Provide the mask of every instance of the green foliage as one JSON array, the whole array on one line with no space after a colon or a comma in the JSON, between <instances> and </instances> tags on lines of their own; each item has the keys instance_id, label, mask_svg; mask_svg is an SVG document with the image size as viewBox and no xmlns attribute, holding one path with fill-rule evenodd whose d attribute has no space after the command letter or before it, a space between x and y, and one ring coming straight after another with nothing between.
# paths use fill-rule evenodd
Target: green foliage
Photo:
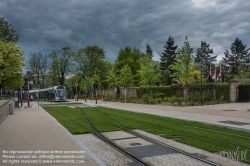
<instances>
[{"instance_id":1,"label":"green foliage","mask_svg":"<svg viewBox=\"0 0 250 166\"><path fill-rule=\"evenodd\" d=\"M151 60L153 56L153 52L149 44L147 42L146 49L146 53L150 58Z\"/></svg>"},{"instance_id":2,"label":"green foliage","mask_svg":"<svg viewBox=\"0 0 250 166\"><path fill-rule=\"evenodd\" d=\"M24 62L24 55L20 48L16 46L13 44L6 43L2 41L0 41L0 88L8 87L9 88L15 88L20 86L24 82L22 74L22 68L24 65L23 60Z\"/></svg>"},{"instance_id":3,"label":"green foliage","mask_svg":"<svg viewBox=\"0 0 250 166\"><path fill-rule=\"evenodd\" d=\"M173 73L173 69L172 71L169 67L174 64L175 61L176 63L176 50L178 46L174 46L175 40L174 41L173 37L169 36L169 37L164 47L164 52L160 56L160 60L161 70L167 70L167 69L171 71L171 75Z\"/></svg>"},{"instance_id":4,"label":"green foliage","mask_svg":"<svg viewBox=\"0 0 250 166\"><path fill-rule=\"evenodd\" d=\"M167 85L171 85L172 83L172 78L170 77L171 73L169 69L165 69L167 70L162 70L160 76L160 85L164 85L163 86Z\"/></svg>"},{"instance_id":5,"label":"green foliage","mask_svg":"<svg viewBox=\"0 0 250 166\"><path fill-rule=\"evenodd\" d=\"M122 69L121 67L120 74L120 84L121 86L126 85L128 87L132 87L134 85L134 81L131 69L128 65L125 65Z\"/></svg>"},{"instance_id":6,"label":"green foliage","mask_svg":"<svg viewBox=\"0 0 250 166\"><path fill-rule=\"evenodd\" d=\"M123 49L119 49L121 50L119 52L117 58L114 65L114 70L118 76L119 74L120 76L120 70L126 65L128 65L131 69L132 75L134 76L135 84L138 84L139 80L139 77L137 75L138 70L139 72L141 60L145 55L142 53L137 49L132 49L128 46Z\"/></svg>"},{"instance_id":7,"label":"green foliage","mask_svg":"<svg viewBox=\"0 0 250 166\"><path fill-rule=\"evenodd\" d=\"M179 97L183 97L183 88L179 85L173 85L169 86L155 86L151 87L152 95L154 97L161 98L170 97L175 95ZM143 96L141 95L148 94L149 96L150 92L150 87L144 87L142 86L137 89L136 90L138 99L139 98L140 98Z\"/></svg>"},{"instance_id":8,"label":"green foliage","mask_svg":"<svg viewBox=\"0 0 250 166\"><path fill-rule=\"evenodd\" d=\"M203 84L202 87L202 101L203 103L210 102L210 103L209 104L213 104L215 103L211 103L212 101L218 101L223 102L221 101L229 102L230 100L230 84ZM189 94L188 92L189 99L188 97L189 102L200 102L200 84L190 84L189 87Z\"/></svg>"},{"instance_id":9,"label":"green foliage","mask_svg":"<svg viewBox=\"0 0 250 166\"><path fill-rule=\"evenodd\" d=\"M3 43L16 44L18 42L19 38L20 37L16 34L16 30L11 27L11 24L8 23L8 21L6 21L4 17L2 18L0 18L0 41L5 42Z\"/></svg>"},{"instance_id":10,"label":"green foliage","mask_svg":"<svg viewBox=\"0 0 250 166\"><path fill-rule=\"evenodd\" d=\"M249 80L250 76L250 72L242 72L238 75L236 75L235 74L234 79L239 81L239 85L249 85L250 83L250 78Z\"/></svg>"},{"instance_id":11,"label":"green foliage","mask_svg":"<svg viewBox=\"0 0 250 166\"><path fill-rule=\"evenodd\" d=\"M216 61L217 55L213 56L210 54L213 54L213 49L211 49L209 48L210 44L208 44L204 41L201 41L201 45L200 48L197 49L196 57L195 58L195 62L197 63L201 63L202 65L201 64L201 69L206 76L207 77L210 70L211 65L213 68L214 64L212 64Z\"/></svg>"},{"instance_id":12,"label":"green foliage","mask_svg":"<svg viewBox=\"0 0 250 166\"><path fill-rule=\"evenodd\" d=\"M105 70L103 70L103 61L105 58L105 53L103 49L98 47L99 46L88 46L84 48L79 50L74 56L74 59L76 63L76 70L79 75L84 79L86 78L84 77L90 77L90 78L97 72L98 75Z\"/></svg>"},{"instance_id":13,"label":"green foliage","mask_svg":"<svg viewBox=\"0 0 250 166\"><path fill-rule=\"evenodd\" d=\"M193 53L193 49L190 47L187 36L186 39L185 43L184 41L184 47L183 45L181 49L178 49L177 53L176 62L172 65L169 68L175 71L171 76L172 76L174 81L179 81L181 84L186 86L188 84L193 83L196 81L194 77L193 75L192 77L192 73L197 69L198 65L197 63L194 63L194 58L192 54Z\"/></svg>"},{"instance_id":14,"label":"green foliage","mask_svg":"<svg viewBox=\"0 0 250 166\"><path fill-rule=\"evenodd\" d=\"M114 69L113 67L111 71L110 69L108 76L107 74L107 79L106 80L108 83L108 87L113 88L117 87L119 85L119 81Z\"/></svg>"},{"instance_id":15,"label":"green foliage","mask_svg":"<svg viewBox=\"0 0 250 166\"><path fill-rule=\"evenodd\" d=\"M138 72L138 73L140 77L140 85L145 86L150 86L150 87L155 85L159 80L160 75L159 70L160 65L151 60L149 56L146 56L141 65L141 69Z\"/></svg>"},{"instance_id":16,"label":"green foliage","mask_svg":"<svg viewBox=\"0 0 250 166\"><path fill-rule=\"evenodd\" d=\"M230 84L215 84L216 96L216 100L219 101L224 101L229 102L230 100Z\"/></svg>"},{"instance_id":17,"label":"green foliage","mask_svg":"<svg viewBox=\"0 0 250 166\"><path fill-rule=\"evenodd\" d=\"M239 38L236 38L233 43L232 43L230 48L231 50L231 54L230 54L227 49L225 53L225 57L223 57L224 65L225 63L228 69L229 69L229 73L232 75L239 75L241 71L249 71L249 63L248 65L250 59L249 58L250 53L248 53L248 52L250 48L247 48L247 44L246 46Z\"/></svg>"},{"instance_id":18,"label":"green foliage","mask_svg":"<svg viewBox=\"0 0 250 166\"><path fill-rule=\"evenodd\" d=\"M174 96L169 97L168 100L169 102L173 104L177 103L178 105L182 105L180 104L184 101L183 98L179 97L178 97L174 95Z\"/></svg>"}]
</instances>

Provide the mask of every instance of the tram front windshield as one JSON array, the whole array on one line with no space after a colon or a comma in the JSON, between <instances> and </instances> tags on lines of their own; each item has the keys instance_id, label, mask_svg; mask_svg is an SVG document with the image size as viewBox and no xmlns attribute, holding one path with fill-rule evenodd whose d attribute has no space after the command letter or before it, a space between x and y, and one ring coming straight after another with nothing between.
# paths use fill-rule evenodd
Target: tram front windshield
<instances>
[{"instance_id":1,"label":"tram front windshield","mask_svg":"<svg viewBox=\"0 0 250 166\"><path fill-rule=\"evenodd\" d=\"M57 92L57 96L60 97L64 97L65 95L65 89L64 88L60 88L60 90L58 87Z\"/></svg>"}]
</instances>

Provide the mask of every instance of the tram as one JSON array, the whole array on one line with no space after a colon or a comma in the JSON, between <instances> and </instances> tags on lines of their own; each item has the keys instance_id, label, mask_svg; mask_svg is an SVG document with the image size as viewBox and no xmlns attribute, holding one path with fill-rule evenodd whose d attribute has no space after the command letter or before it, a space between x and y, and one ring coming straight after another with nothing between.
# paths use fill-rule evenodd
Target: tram
<instances>
[{"instance_id":1,"label":"tram","mask_svg":"<svg viewBox=\"0 0 250 166\"><path fill-rule=\"evenodd\" d=\"M59 85L61 86L56 86L48 88L36 90L31 90L29 91L30 95L30 99L33 100L31 99L35 100L38 100L38 94L39 96L39 100L57 101L66 101L66 90L65 86L63 86Z\"/></svg>"}]
</instances>

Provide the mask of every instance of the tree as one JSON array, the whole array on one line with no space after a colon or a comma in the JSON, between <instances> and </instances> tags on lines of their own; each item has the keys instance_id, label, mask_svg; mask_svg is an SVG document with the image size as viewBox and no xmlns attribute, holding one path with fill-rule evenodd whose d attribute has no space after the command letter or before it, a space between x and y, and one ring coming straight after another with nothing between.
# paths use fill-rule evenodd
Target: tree
<instances>
[{"instance_id":1,"label":"tree","mask_svg":"<svg viewBox=\"0 0 250 166\"><path fill-rule=\"evenodd\" d=\"M213 49L211 49L209 48L210 44L208 44L204 41L201 41L201 45L200 48L197 49L197 53L195 58L195 62L197 63L201 63L202 64L201 68L202 72L206 73L206 77L207 76L209 75L210 67L214 66L213 65L212 61L213 62L215 62L217 57L217 55L215 56L209 55L213 53Z\"/></svg>"},{"instance_id":2,"label":"tree","mask_svg":"<svg viewBox=\"0 0 250 166\"><path fill-rule=\"evenodd\" d=\"M100 77L100 83L102 87L107 88L108 88L108 84L106 80L107 78L107 74L108 76L110 69L111 71L113 66L112 63L108 60L101 60L100 63L100 69L96 70L99 72L97 73Z\"/></svg>"},{"instance_id":3,"label":"tree","mask_svg":"<svg viewBox=\"0 0 250 166\"><path fill-rule=\"evenodd\" d=\"M134 85L134 81L131 69L128 65L126 65L120 70L121 76L120 74L121 78L120 76L120 82L121 86L126 85L128 87L132 87Z\"/></svg>"},{"instance_id":4,"label":"tree","mask_svg":"<svg viewBox=\"0 0 250 166\"><path fill-rule=\"evenodd\" d=\"M191 83L193 83L197 80L194 77L193 73L194 73L196 69L199 65L198 63L194 63L194 56L192 55L193 51L193 50L190 46L189 41L188 43L188 38L186 35L184 45L182 48L177 50L177 53L176 62L170 66L171 69L175 71L171 76L172 78L173 76L173 80L176 81L180 82L182 85L186 86Z\"/></svg>"},{"instance_id":5,"label":"tree","mask_svg":"<svg viewBox=\"0 0 250 166\"><path fill-rule=\"evenodd\" d=\"M20 86L24 81L22 74L22 68L24 65L23 60L24 62L24 53L20 50L21 49L13 44L6 43L2 41L0 41L0 88L8 87L11 88L15 88Z\"/></svg>"},{"instance_id":6,"label":"tree","mask_svg":"<svg viewBox=\"0 0 250 166\"><path fill-rule=\"evenodd\" d=\"M66 48L62 48L62 50L53 51L49 56L52 60L52 64L50 68L50 76L52 80L52 85L56 85L61 84L59 85L64 85L65 79L66 76L70 73L71 69L70 69L72 61L72 53L69 47L64 47Z\"/></svg>"},{"instance_id":7,"label":"tree","mask_svg":"<svg viewBox=\"0 0 250 166\"><path fill-rule=\"evenodd\" d=\"M159 71L160 71L160 67L158 63L155 63L155 62L151 60L149 56L146 56L142 63L141 62L141 67L139 71L138 70L139 77L140 75L140 80L139 84L143 86L149 86L150 88L150 96L151 94L151 90L152 86L154 86L159 80L160 76Z\"/></svg>"},{"instance_id":8,"label":"tree","mask_svg":"<svg viewBox=\"0 0 250 166\"><path fill-rule=\"evenodd\" d=\"M231 50L231 54L230 54L227 49L225 53L224 51L225 57L222 57L224 62L226 65L228 69L230 74L233 75L239 75L241 71L245 71L247 70L247 66L249 59L250 53L249 55L248 51L250 48L247 49L247 45L243 44L243 42L238 38L236 38L233 43L232 43L230 48Z\"/></svg>"},{"instance_id":9,"label":"tree","mask_svg":"<svg viewBox=\"0 0 250 166\"><path fill-rule=\"evenodd\" d=\"M28 69L32 72L35 80L34 80L36 85L41 85L41 88L45 86L46 72L48 68L47 63L48 55L46 54L40 53L42 52L38 52L36 53L32 53L30 57L27 61L28 66L27 64ZM42 79L42 82L39 81Z\"/></svg>"},{"instance_id":10,"label":"tree","mask_svg":"<svg viewBox=\"0 0 250 166\"><path fill-rule=\"evenodd\" d=\"M9 21L6 21L4 17L2 18L0 18L0 41L2 41L6 43L12 44L16 44L18 42L19 38L20 37L16 34L16 30L11 27L12 25L7 22Z\"/></svg>"},{"instance_id":11,"label":"tree","mask_svg":"<svg viewBox=\"0 0 250 166\"><path fill-rule=\"evenodd\" d=\"M114 69L114 66L111 71L110 69L108 76L107 74L107 77L106 82L108 83L108 87L116 89L115 88L118 86L119 86L119 82L118 78ZM115 95L115 90L114 91L114 97Z\"/></svg>"},{"instance_id":12,"label":"tree","mask_svg":"<svg viewBox=\"0 0 250 166\"><path fill-rule=\"evenodd\" d=\"M92 78L92 76L96 74L99 75L104 71L108 62L104 62L105 56L105 51L97 46L88 46L83 49L80 49L77 54L74 55L74 58L76 62L76 72L84 81L88 76L88 78Z\"/></svg>"},{"instance_id":13,"label":"tree","mask_svg":"<svg viewBox=\"0 0 250 166\"><path fill-rule=\"evenodd\" d=\"M120 50L118 54L117 58L114 64L114 69L117 75L120 75L120 70L126 65L128 65L131 69L132 74L134 77L135 83L136 85L139 81L139 77L137 75L138 71L140 68L140 63L143 58L145 55L146 54L142 53L137 49L136 48L132 49L128 46L123 49L120 49Z\"/></svg>"},{"instance_id":14,"label":"tree","mask_svg":"<svg viewBox=\"0 0 250 166\"><path fill-rule=\"evenodd\" d=\"M165 48L163 53L162 54L161 56L160 54L160 60L161 70L163 70L170 69L171 75L173 72L173 70L169 68L170 66L170 65L174 64L176 57L176 50L178 46L179 45L174 46L175 39L174 41L173 37L169 36L169 37L164 47Z\"/></svg>"},{"instance_id":15,"label":"tree","mask_svg":"<svg viewBox=\"0 0 250 166\"><path fill-rule=\"evenodd\" d=\"M160 57L160 64L162 72L162 77L166 79L165 80L164 84L170 85L171 83L172 85L172 79L170 77L171 73L172 75L174 71L170 68L170 64L171 66L176 60L175 61L176 55L176 50L178 46L174 46L174 41L173 37L169 36L169 37L164 47L164 51ZM168 70L167 72L165 71Z\"/></svg>"},{"instance_id":16,"label":"tree","mask_svg":"<svg viewBox=\"0 0 250 166\"><path fill-rule=\"evenodd\" d=\"M146 54L150 56L151 60L153 57L153 52L149 44L147 42L146 49Z\"/></svg>"}]
</instances>

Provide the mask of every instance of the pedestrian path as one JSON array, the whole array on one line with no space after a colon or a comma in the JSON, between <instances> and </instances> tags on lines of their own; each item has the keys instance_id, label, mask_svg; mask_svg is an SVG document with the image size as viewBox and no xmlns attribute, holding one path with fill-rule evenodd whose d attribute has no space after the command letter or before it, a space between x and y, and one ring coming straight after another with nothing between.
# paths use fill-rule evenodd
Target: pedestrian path
<instances>
[{"instance_id":1,"label":"pedestrian path","mask_svg":"<svg viewBox=\"0 0 250 166\"><path fill-rule=\"evenodd\" d=\"M27 108L27 104L25 102L22 108L16 108L13 115L9 115L7 119L0 125L0 165L7 166L12 165L16 166L35 165L57 165L72 165L76 166L81 165L91 166L100 165L104 165L101 160L96 157L89 149L78 140L74 137L53 118L45 111L40 107L39 109L36 102L31 102L31 106Z\"/></svg>"}]
</instances>

